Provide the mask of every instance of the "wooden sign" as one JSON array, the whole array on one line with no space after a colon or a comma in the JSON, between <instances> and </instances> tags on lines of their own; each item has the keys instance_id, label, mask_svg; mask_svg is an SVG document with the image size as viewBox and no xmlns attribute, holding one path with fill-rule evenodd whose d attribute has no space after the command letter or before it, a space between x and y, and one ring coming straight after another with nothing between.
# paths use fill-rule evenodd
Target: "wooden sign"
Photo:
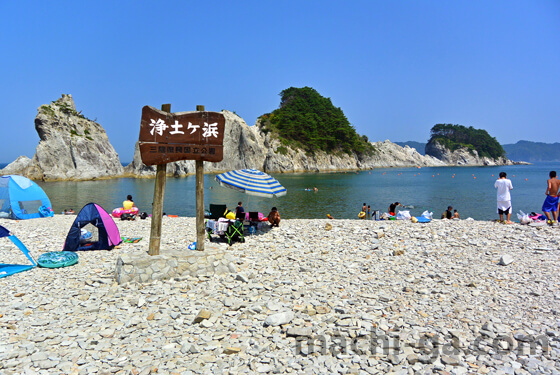
<instances>
[{"instance_id":1,"label":"wooden sign","mask_svg":"<svg viewBox=\"0 0 560 375\"><path fill-rule=\"evenodd\" d=\"M194 160L216 162L223 161L223 141L225 125L225 118L222 113L201 111L169 113L162 111L150 106L143 106L139 139L139 144L142 161L147 165L155 165L184 160Z\"/></svg>"}]
</instances>

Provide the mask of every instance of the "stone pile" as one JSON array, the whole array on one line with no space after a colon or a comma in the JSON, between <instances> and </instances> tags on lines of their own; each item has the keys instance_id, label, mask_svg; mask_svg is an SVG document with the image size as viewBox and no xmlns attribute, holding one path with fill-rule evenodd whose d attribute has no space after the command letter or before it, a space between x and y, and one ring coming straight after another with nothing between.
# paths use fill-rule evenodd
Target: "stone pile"
<instances>
[{"instance_id":1,"label":"stone pile","mask_svg":"<svg viewBox=\"0 0 560 375\"><path fill-rule=\"evenodd\" d=\"M557 374L560 367L560 245L559 228L499 224L490 222L436 220L427 224L346 220L330 220L331 230L325 230L326 220L285 220L279 228L259 230L240 244L212 243L232 258L231 272L213 276L185 274L147 284L133 283L119 285L114 278L117 258L141 256L147 251L151 221L116 222L123 236L145 237L137 244L124 244L111 251L81 252L78 265L59 269L36 269L0 279L0 374L40 373L90 374L194 374L279 373L402 374L425 373L458 374ZM0 220L26 244L35 257L46 251L60 251L73 218L58 215L53 218L22 221ZM194 218L165 218L163 222L162 248L185 253L195 238Z\"/></svg>"}]
</instances>

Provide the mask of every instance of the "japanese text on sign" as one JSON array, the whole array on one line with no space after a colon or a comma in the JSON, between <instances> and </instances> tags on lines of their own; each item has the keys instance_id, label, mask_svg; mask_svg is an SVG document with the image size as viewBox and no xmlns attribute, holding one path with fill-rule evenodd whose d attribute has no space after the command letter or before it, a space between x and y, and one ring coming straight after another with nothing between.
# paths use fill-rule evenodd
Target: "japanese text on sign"
<instances>
[{"instance_id":1,"label":"japanese text on sign","mask_svg":"<svg viewBox=\"0 0 560 375\"><path fill-rule=\"evenodd\" d=\"M142 115L139 141L141 156L144 163L148 165L161 164L181 160L200 160L216 162L223 160L223 143L225 120L223 114L215 112L189 112L169 113L161 111L149 106L145 106L142 111Z\"/></svg>"},{"instance_id":2,"label":"japanese text on sign","mask_svg":"<svg viewBox=\"0 0 560 375\"><path fill-rule=\"evenodd\" d=\"M154 135L154 132L161 135L170 127L174 129L168 133L172 135L175 134L185 134L183 130L178 130L183 128L183 125L176 120L175 119L175 123L169 126L161 119L153 120L155 119L150 119L152 129L150 130L150 134ZM218 138L218 123L213 123L209 124L205 122L202 128L203 132L202 137L206 138L211 137ZM200 127L200 125L193 124L189 121L187 129L191 130L190 134L194 134Z\"/></svg>"}]
</instances>

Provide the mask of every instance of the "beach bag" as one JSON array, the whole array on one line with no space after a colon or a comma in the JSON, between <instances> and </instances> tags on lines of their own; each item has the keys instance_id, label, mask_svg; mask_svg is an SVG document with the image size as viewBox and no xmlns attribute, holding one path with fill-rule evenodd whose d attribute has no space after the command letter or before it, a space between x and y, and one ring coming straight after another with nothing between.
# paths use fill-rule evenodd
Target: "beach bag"
<instances>
[{"instance_id":1,"label":"beach bag","mask_svg":"<svg viewBox=\"0 0 560 375\"><path fill-rule=\"evenodd\" d=\"M529 218L533 221L537 221L535 222L542 221L546 220L546 216L542 214L537 214L539 213L532 212L529 216Z\"/></svg>"},{"instance_id":2,"label":"beach bag","mask_svg":"<svg viewBox=\"0 0 560 375\"><path fill-rule=\"evenodd\" d=\"M140 219L142 219L143 220L147 218L148 216L149 215L145 212L143 212L139 215Z\"/></svg>"},{"instance_id":3,"label":"beach bag","mask_svg":"<svg viewBox=\"0 0 560 375\"><path fill-rule=\"evenodd\" d=\"M528 224L532 222L532 220L529 216L529 215L520 210L520 211L517 215L518 218L521 224Z\"/></svg>"},{"instance_id":4,"label":"beach bag","mask_svg":"<svg viewBox=\"0 0 560 375\"><path fill-rule=\"evenodd\" d=\"M123 221L131 221L135 220L135 215L133 214L127 213L123 213L120 218L122 222Z\"/></svg>"},{"instance_id":5,"label":"beach bag","mask_svg":"<svg viewBox=\"0 0 560 375\"><path fill-rule=\"evenodd\" d=\"M397 214L397 220L410 220L411 218L410 212L408 211L399 211Z\"/></svg>"},{"instance_id":6,"label":"beach bag","mask_svg":"<svg viewBox=\"0 0 560 375\"><path fill-rule=\"evenodd\" d=\"M432 220L433 216L433 212L429 212L428 210L425 210L422 214L421 216L427 219Z\"/></svg>"}]
</instances>

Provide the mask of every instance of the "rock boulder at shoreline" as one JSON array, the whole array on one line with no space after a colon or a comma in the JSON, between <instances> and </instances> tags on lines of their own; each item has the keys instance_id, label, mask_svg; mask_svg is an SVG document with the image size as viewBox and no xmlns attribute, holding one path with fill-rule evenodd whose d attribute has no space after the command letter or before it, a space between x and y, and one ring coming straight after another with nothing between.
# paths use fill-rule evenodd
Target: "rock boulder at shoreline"
<instances>
[{"instance_id":1,"label":"rock boulder at shoreline","mask_svg":"<svg viewBox=\"0 0 560 375\"><path fill-rule=\"evenodd\" d=\"M123 171L118 155L110 142L104 129L97 123L84 117L81 113L77 112L72 96L63 94L61 98L56 101L38 108L38 113L35 119L35 127L40 139L34 157L30 159L24 156L20 157L0 171L1 175L16 174L36 180L89 180L99 178L115 177L122 175Z\"/></svg>"}]
</instances>

